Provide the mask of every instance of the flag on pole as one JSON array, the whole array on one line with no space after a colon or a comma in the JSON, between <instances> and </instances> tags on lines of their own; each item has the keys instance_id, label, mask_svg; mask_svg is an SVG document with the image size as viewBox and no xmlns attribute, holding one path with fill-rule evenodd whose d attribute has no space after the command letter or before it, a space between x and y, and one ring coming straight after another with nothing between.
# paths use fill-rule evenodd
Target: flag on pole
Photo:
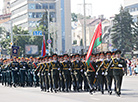
<instances>
[{"instance_id":1,"label":"flag on pole","mask_svg":"<svg viewBox=\"0 0 138 102\"><path fill-rule=\"evenodd\" d=\"M101 37L102 35L102 26L101 22L100 22L96 29L91 41L88 52L87 53L86 59L85 60L88 64L88 66L90 62L90 58L93 50L94 49L102 43Z\"/></svg>"},{"instance_id":2,"label":"flag on pole","mask_svg":"<svg viewBox=\"0 0 138 102\"><path fill-rule=\"evenodd\" d=\"M45 35L43 35L42 48L41 55L42 57L46 55L46 46L45 39Z\"/></svg>"}]
</instances>

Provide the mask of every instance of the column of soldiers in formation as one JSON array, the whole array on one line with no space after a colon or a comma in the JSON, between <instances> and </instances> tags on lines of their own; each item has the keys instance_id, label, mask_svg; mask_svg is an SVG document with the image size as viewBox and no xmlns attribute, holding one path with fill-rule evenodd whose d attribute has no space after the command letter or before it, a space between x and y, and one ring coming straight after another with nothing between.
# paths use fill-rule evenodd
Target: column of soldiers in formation
<instances>
[{"instance_id":1,"label":"column of soldiers in formation","mask_svg":"<svg viewBox=\"0 0 138 102\"><path fill-rule=\"evenodd\" d=\"M85 55L81 55L77 54L70 56L68 54L60 55L54 54L51 56L47 56L39 58L20 58L20 59L15 57L12 59L4 60L0 59L0 80L2 84L3 85L12 87L12 86L16 87L19 86L23 87L28 86L32 87L33 86L40 86L41 90L42 91L49 92L53 92L54 91L55 93L59 91L62 92L68 92L72 91L72 87L73 87L73 91L77 92L84 91L89 91L91 95L92 94L96 91L101 91L102 94L104 94L104 90L108 90L108 92L111 96L112 92L112 81L114 78L114 86L115 86L114 90L119 97L121 93L121 89L122 79L124 74L126 70L126 61L120 56L122 51L118 50L114 52L107 51L106 53L102 52L96 54L92 54L90 58L90 62L86 64L85 60L86 54Z\"/></svg>"}]
</instances>

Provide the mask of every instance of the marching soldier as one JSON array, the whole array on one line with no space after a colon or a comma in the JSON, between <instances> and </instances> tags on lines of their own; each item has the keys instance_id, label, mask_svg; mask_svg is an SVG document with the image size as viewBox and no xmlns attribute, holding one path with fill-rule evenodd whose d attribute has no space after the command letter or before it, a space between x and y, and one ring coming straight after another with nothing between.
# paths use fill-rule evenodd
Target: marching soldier
<instances>
[{"instance_id":1,"label":"marching soldier","mask_svg":"<svg viewBox=\"0 0 138 102\"><path fill-rule=\"evenodd\" d=\"M23 88L25 85L25 80L27 76L26 77L27 67L27 62L25 62L25 60L22 56L21 61L19 64L20 69L19 73L20 71L20 83Z\"/></svg>"},{"instance_id":2,"label":"marching soldier","mask_svg":"<svg viewBox=\"0 0 138 102\"><path fill-rule=\"evenodd\" d=\"M59 89L60 91L64 92L65 90L65 85L63 76L62 72L61 68L62 70L61 66L62 68L63 56L61 54L59 57L58 55L58 60L60 64L59 75ZM62 89L63 90L61 90L61 89Z\"/></svg>"},{"instance_id":3,"label":"marching soldier","mask_svg":"<svg viewBox=\"0 0 138 102\"><path fill-rule=\"evenodd\" d=\"M85 56L87 55L82 55L81 58L82 58L83 68L82 67L81 73L82 79L81 86L82 88L82 83L84 80L84 91L88 91L89 87L88 89L88 83L86 75L85 76L86 69Z\"/></svg>"},{"instance_id":4,"label":"marching soldier","mask_svg":"<svg viewBox=\"0 0 138 102\"><path fill-rule=\"evenodd\" d=\"M52 56L53 60L50 64L49 67L50 72L51 71L52 80L53 84L53 87L56 94L58 86L59 77L59 73L58 68L60 68L60 64L58 60L57 59L58 55L57 54L53 54Z\"/></svg>"},{"instance_id":5,"label":"marching soldier","mask_svg":"<svg viewBox=\"0 0 138 102\"><path fill-rule=\"evenodd\" d=\"M76 60L73 62L73 66L74 74L76 79L77 87L77 91L79 92L80 85L81 79L81 73L80 72L82 68L83 64L80 60L80 55L78 54L76 54L75 57Z\"/></svg>"},{"instance_id":6,"label":"marching soldier","mask_svg":"<svg viewBox=\"0 0 138 102\"><path fill-rule=\"evenodd\" d=\"M33 64L33 57L30 57L28 62L27 65L27 77L28 81L27 79L27 85L32 87L33 85L33 71L32 73L33 67L32 68Z\"/></svg>"},{"instance_id":7,"label":"marching soldier","mask_svg":"<svg viewBox=\"0 0 138 102\"><path fill-rule=\"evenodd\" d=\"M12 68L10 66L10 60L8 58L7 62L8 60L6 67L7 65L7 74L6 75L8 86L12 87L12 78L11 74L12 72Z\"/></svg>"},{"instance_id":8,"label":"marching soldier","mask_svg":"<svg viewBox=\"0 0 138 102\"><path fill-rule=\"evenodd\" d=\"M63 56L64 60L61 64L62 66L62 72L64 80L66 91L67 92L69 92L70 81L71 79L70 78L71 64L68 60L69 57L68 54L64 54Z\"/></svg>"},{"instance_id":9,"label":"marching soldier","mask_svg":"<svg viewBox=\"0 0 138 102\"><path fill-rule=\"evenodd\" d=\"M57 59L58 55L57 54L53 54L52 57L52 61L50 61L49 68L49 72L51 72L50 75L51 75L51 79L54 91L55 91L56 94L58 86L59 73L58 68L60 68L59 64L60 66L60 64L58 60Z\"/></svg>"},{"instance_id":10,"label":"marching soldier","mask_svg":"<svg viewBox=\"0 0 138 102\"><path fill-rule=\"evenodd\" d=\"M52 56L48 56L48 64L47 62L48 69L48 73L49 83L51 90L50 88L51 92L53 92L53 85L52 74L50 73L52 73L50 68L50 64L52 61Z\"/></svg>"},{"instance_id":11,"label":"marching soldier","mask_svg":"<svg viewBox=\"0 0 138 102\"><path fill-rule=\"evenodd\" d=\"M73 64L75 60L75 55L72 55L71 58L71 64L72 66L71 75L73 87L74 92L75 91L77 91L77 84L75 76L74 71L75 68L74 68Z\"/></svg>"},{"instance_id":12,"label":"marching soldier","mask_svg":"<svg viewBox=\"0 0 138 102\"><path fill-rule=\"evenodd\" d=\"M44 74L45 86L45 91L49 92L49 84L48 71L48 63L47 65L48 61L48 57L47 56L43 59L45 59L44 66Z\"/></svg>"},{"instance_id":13,"label":"marching soldier","mask_svg":"<svg viewBox=\"0 0 138 102\"><path fill-rule=\"evenodd\" d=\"M38 62L39 64L38 58L35 58L33 64L33 78L35 87L39 86L39 77L36 73Z\"/></svg>"},{"instance_id":14,"label":"marching soldier","mask_svg":"<svg viewBox=\"0 0 138 102\"><path fill-rule=\"evenodd\" d=\"M2 71L3 59L0 59L0 84L2 81Z\"/></svg>"},{"instance_id":15,"label":"marching soldier","mask_svg":"<svg viewBox=\"0 0 138 102\"><path fill-rule=\"evenodd\" d=\"M108 72L107 76L105 72L107 83L108 88L108 92L111 96L112 93L111 86L112 86L113 74L113 70L112 69L114 68L110 68L109 73ZM111 60L111 51L107 51L105 55L106 55L107 59L105 59L99 68L99 69L103 68L107 69L107 66L108 68L110 61L111 63L112 58Z\"/></svg>"},{"instance_id":16,"label":"marching soldier","mask_svg":"<svg viewBox=\"0 0 138 102\"><path fill-rule=\"evenodd\" d=\"M95 56L93 53L91 56L90 63L86 63L87 68L86 66L86 72L89 86L90 90L91 91L89 91L91 95L94 90L95 90L94 85L95 74L97 69L96 68L96 63L94 62L95 58Z\"/></svg>"},{"instance_id":17,"label":"marching soldier","mask_svg":"<svg viewBox=\"0 0 138 102\"><path fill-rule=\"evenodd\" d=\"M3 61L2 70L1 68L2 72L2 85L5 85L6 87L7 82L6 78L7 80L6 75L6 70L7 72L6 65L6 60Z\"/></svg>"},{"instance_id":18,"label":"marching soldier","mask_svg":"<svg viewBox=\"0 0 138 102\"><path fill-rule=\"evenodd\" d=\"M105 68L103 67L101 67L104 59L105 53L104 52L100 52L100 60L96 63L98 64L98 68L96 74L97 76L98 74L98 78L100 86L100 90L103 95L104 93L104 87L103 89L105 82L105 75L104 77L105 72Z\"/></svg>"},{"instance_id":19,"label":"marching soldier","mask_svg":"<svg viewBox=\"0 0 138 102\"><path fill-rule=\"evenodd\" d=\"M10 66L12 69L12 82L14 87L16 87L19 81L19 76L18 78L19 74L18 76L19 70L19 62L18 64L17 60L15 56L13 59L13 62L11 62Z\"/></svg>"},{"instance_id":20,"label":"marching soldier","mask_svg":"<svg viewBox=\"0 0 138 102\"><path fill-rule=\"evenodd\" d=\"M41 91L44 91L45 89L44 74L43 70L44 68L44 60L43 59L45 58L41 58L41 62L39 64L40 67L39 72L40 85Z\"/></svg>"},{"instance_id":21,"label":"marching soldier","mask_svg":"<svg viewBox=\"0 0 138 102\"><path fill-rule=\"evenodd\" d=\"M113 65L113 75L115 80L116 88L116 93L119 97L121 94L121 88L123 76L126 70L126 66L127 67L125 59L121 57L121 52L122 51L118 50L115 52L116 58L113 59L110 63L107 69L108 74L109 72L109 71L112 67Z\"/></svg>"}]
</instances>

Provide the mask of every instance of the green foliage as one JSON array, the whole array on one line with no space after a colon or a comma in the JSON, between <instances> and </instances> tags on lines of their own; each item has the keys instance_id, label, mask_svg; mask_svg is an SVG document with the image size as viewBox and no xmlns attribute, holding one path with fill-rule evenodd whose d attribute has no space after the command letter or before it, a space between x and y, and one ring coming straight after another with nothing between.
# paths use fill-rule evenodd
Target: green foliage
<instances>
[{"instance_id":1,"label":"green foliage","mask_svg":"<svg viewBox=\"0 0 138 102\"><path fill-rule=\"evenodd\" d=\"M71 14L72 18L72 21L78 21L78 17L77 14L73 13Z\"/></svg>"},{"instance_id":2,"label":"green foliage","mask_svg":"<svg viewBox=\"0 0 138 102\"><path fill-rule=\"evenodd\" d=\"M134 35L132 34L133 28L133 24L134 26L133 20L132 22L133 19L128 10L123 9L123 7L121 7L120 12L120 13L116 15L113 21L114 23L112 30L112 43L113 43L115 48L122 50L123 52L127 52L132 51L134 42Z\"/></svg>"},{"instance_id":3,"label":"green foliage","mask_svg":"<svg viewBox=\"0 0 138 102\"><path fill-rule=\"evenodd\" d=\"M77 40L74 40L73 43L73 45L77 44Z\"/></svg>"}]
</instances>

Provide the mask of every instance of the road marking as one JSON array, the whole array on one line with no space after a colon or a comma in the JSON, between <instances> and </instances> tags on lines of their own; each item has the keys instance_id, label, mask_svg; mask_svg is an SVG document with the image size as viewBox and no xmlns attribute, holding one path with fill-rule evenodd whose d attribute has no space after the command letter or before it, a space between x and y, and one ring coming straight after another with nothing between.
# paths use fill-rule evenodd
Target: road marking
<instances>
[{"instance_id":1,"label":"road marking","mask_svg":"<svg viewBox=\"0 0 138 102\"><path fill-rule=\"evenodd\" d=\"M93 100L99 101L101 99L95 98L90 98Z\"/></svg>"}]
</instances>

